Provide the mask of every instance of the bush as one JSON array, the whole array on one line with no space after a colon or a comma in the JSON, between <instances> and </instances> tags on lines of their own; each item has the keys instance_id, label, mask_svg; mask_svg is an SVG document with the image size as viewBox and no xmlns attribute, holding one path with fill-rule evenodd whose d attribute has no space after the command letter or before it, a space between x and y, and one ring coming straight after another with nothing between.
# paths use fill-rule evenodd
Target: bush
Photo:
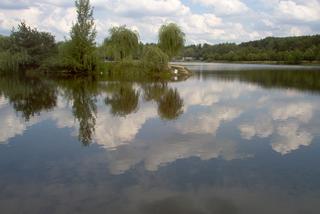
<instances>
[{"instance_id":1,"label":"bush","mask_svg":"<svg viewBox=\"0 0 320 214\"><path fill-rule=\"evenodd\" d=\"M45 32L39 32L36 28L32 28L26 25L27 24L23 22L19 24L19 25L17 30L13 30L10 36L10 46L9 51L13 54L17 54L24 60L20 61L24 64L20 64L20 66L29 66L36 67L40 65L42 61L57 52L54 36L49 33Z\"/></svg>"},{"instance_id":2,"label":"bush","mask_svg":"<svg viewBox=\"0 0 320 214\"><path fill-rule=\"evenodd\" d=\"M158 71L156 72L164 71L168 70L168 63L169 59L167 55L159 48L158 47L148 46L149 47L145 47L142 59L142 61L145 67L151 71Z\"/></svg>"},{"instance_id":3,"label":"bush","mask_svg":"<svg viewBox=\"0 0 320 214\"><path fill-rule=\"evenodd\" d=\"M8 51L2 51L4 52L0 52L0 71L3 72L14 72L18 71L20 67L26 65L30 60L30 56L25 53L26 52L16 53L11 53Z\"/></svg>"}]
</instances>

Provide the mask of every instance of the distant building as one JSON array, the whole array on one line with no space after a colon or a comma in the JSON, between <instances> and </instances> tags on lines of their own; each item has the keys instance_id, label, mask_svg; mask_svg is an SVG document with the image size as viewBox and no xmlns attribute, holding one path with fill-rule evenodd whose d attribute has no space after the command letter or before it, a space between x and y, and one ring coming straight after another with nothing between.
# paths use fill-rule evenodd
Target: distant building
<instances>
[{"instance_id":1,"label":"distant building","mask_svg":"<svg viewBox=\"0 0 320 214\"><path fill-rule=\"evenodd\" d=\"M194 61L195 60L194 57L183 57L182 61Z\"/></svg>"}]
</instances>

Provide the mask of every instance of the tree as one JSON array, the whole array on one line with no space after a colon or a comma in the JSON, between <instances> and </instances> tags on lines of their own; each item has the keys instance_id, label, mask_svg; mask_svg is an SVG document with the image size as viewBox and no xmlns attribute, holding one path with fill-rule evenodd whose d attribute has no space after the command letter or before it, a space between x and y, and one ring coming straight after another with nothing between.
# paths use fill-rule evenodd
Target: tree
<instances>
[{"instance_id":1,"label":"tree","mask_svg":"<svg viewBox=\"0 0 320 214\"><path fill-rule=\"evenodd\" d=\"M6 36L0 35L0 51L4 51L9 49L10 47L10 38Z\"/></svg>"},{"instance_id":2,"label":"tree","mask_svg":"<svg viewBox=\"0 0 320 214\"><path fill-rule=\"evenodd\" d=\"M162 50L168 55L171 60L173 56L177 56L184 46L185 42L185 34L184 34L179 26L173 23L171 23L166 25L162 25L159 31L159 45Z\"/></svg>"},{"instance_id":3,"label":"tree","mask_svg":"<svg viewBox=\"0 0 320 214\"><path fill-rule=\"evenodd\" d=\"M134 53L139 47L139 37L138 33L129 29L125 26L121 26L119 27L114 27L109 30L110 36L110 38L105 40L106 42L105 46L106 45L110 50L111 54L114 59L119 60L130 59Z\"/></svg>"},{"instance_id":4,"label":"tree","mask_svg":"<svg viewBox=\"0 0 320 214\"><path fill-rule=\"evenodd\" d=\"M26 22L21 22L18 26L17 30L13 29L9 38L10 46L8 50L12 55L21 56L19 57L15 57L19 62L18 61L19 66L24 66L28 67L30 66L35 67L40 66L43 60L47 58L57 51L54 36L47 32L39 32L36 28L32 28L25 23ZM19 59L23 58L23 60L18 60Z\"/></svg>"},{"instance_id":5,"label":"tree","mask_svg":"<svg viewBox=\"0 0 320 214\"><path fill-rule=\"evenodd\" d=\"M159 72L168 69L168 57L160 48L152 46L146 46L143 55L143 59L142 59L145 66L149 69L153 71L157 71Z\"/></svg>"},{"instance_id":6,"label":"tree","mask_svg":"<svg viewBox=\"0 0 320 214\"><path fill-rule=\"evenodd\" d=\"M96 31L93 15L93 9L90 4L90 0L76 0L75 4L77 11L77 22L73 26L70 33L71 40L66 42L63 52L64 61L66 66L72 70L81 72L86 71L94 71L97 65L96 49L95 45Z\"/></svg>"}]
</instances>

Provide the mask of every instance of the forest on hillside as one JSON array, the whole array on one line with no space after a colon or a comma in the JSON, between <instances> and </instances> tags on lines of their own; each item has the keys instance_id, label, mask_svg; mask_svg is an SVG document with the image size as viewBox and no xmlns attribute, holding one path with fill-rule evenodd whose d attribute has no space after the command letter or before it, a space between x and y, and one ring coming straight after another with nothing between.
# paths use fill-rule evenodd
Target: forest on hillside
<instances>
[{"instance_id":1,"label":"forest on hillside","mask_svg":"<svg viewBox=\"0 0 320 214\"><path fill-rule=\"evenodd\" d=\"M208 44L190 45L185 47L182 54L182 57L189 57L195 60L210 61L279 61L292 64L298 64L304 61L320 61L320 35L313 35L311 36L285 37L281 38L273 37L268 37L264 39L237 44L233 43L227 43L212 45Z\"/></svg>"}]
</instances>

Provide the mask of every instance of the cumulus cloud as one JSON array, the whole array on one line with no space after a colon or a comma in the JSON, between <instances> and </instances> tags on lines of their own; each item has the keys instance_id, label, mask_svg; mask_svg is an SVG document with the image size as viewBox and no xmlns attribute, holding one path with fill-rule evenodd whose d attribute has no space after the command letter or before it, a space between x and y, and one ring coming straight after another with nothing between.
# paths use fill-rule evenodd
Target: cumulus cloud
<instances>
[{"instance_id":1,"label":"cumulus cloud","mask_svg":"<svg viewBox=\"0 0 320 214\"><path fill-rule=\"evenodd\" d=\"M183 137L179 140L173 138L167 137L167 139L160 139L161 141L146 142L142 141L137 142L121 147L114 151L109 151L108 158L109 156L109 167L112 174L122 174L138 163L143 162L146 170L151 171L155 171L159 169L159 167L166 165L180 159L184 159L192 157L197 157L203 160L208 160L220 157L226 160L233 160L231 159L250 157L247 155L238 153L237 150L236 143L231 141L213 140L209 135L198 136L197 141L191 136L187 136Z\"/></svg>"},{"instance_id":2,"label":"cumulus cloud","mask_svg":"<svg viewBox=\"0 0 320 214\"><path fill-rule=\"evenodd\" d=\"M319 21L320 19L320 2L316 0L310 0L302 2L299 3L291 0L287 0L289 1L280 1L277 9L279 14L285 18L288 19L293 19L303 21Z\"/></svg>"},{"instance_id":3,"label":"cumulus cloud","mask_svg":"<svg viewBox=\"0 0 320 214\"><path fill-rule=\"evenodd\" d=\"M245 139L250 140L255 136L257 136L261 138L265 138L270 136L273 132L273 125L271 119L267 117L263 116L262 117L258 117L254 123L246 123L239 125L238 129L240 130L241 134L241 136Z\"/></svg>"},{"instance_id":4,"label":"cumulus cloud","mask_svg":"<svg viewBox=\"0 0 320 214\"><path fill-rule=\"evenodd\" d=\"M295 118L302 122L308 123L311 118L312 118L313 114L313 105L310 103L300 102L302 103L285 104L275 105L272 109L272 118L275 120L280 120L284 121L289 119L290 118Z\"/></svg>"},{"instance_id":5,"label":"cumulus cloud","mask_svg":"<svg viewBox=\"0 0 320 214\"><path fill-rule=\"evenodd\" d=\"M176 128L183 133L211 134L214 135L220 126L221 123L224 122L231 121L239 116L242 112L242 110L234 107L222 106L217 106L207 111L202 111L185 115L183 116L181 120L176 123Z\"/></svg>"},{"instance_id":6,"label":"cumulus cloud","mask_svg":"<svg viewBox=\"0 0 320 214\"><path fill-rule=\"evenodd\" d=\"M103 111L98 112L94 138L95 138L96 143L108 149L115 149L121 145L129 143L134 140L139 131L144 123L149 119L153 118L157 116L157 112L156 107L150 104L145 104L138 112L131 114L126 117L116 117L112 116L109 112Z\"/></svg>"},{"instance_id":7,"label":"cumulus cloud","mask_svg":"<svg viewBox=\"0 0 320 214\"><path fill-rule=\"evenodd\" d=\"M245 13L245 12L250 9L246 6L246 4L239 0L230 0L226 1L216 0L194 0L194 2L202 4L206 6L208 6L213 7L216 13L226 15L236 14Z\"/></svg>"},{"instance_id":8,"label":"cumulus cloud","mask_svg":"<svg viewBox=\"0 0 320 214\"><path fill-rule=\"evenodd\" d=\"M180 1L182 0L144 0L140 1L126 0L122 1L118 0L92 0L92 4L95 9L95 16L98 33L97 41L100 42L107 36L108 29L113 26L128 25L139 32L142 40L145 42L156 42L158 29L163 23L174 22L178 23L186 33L188 43L197 43L238 42L251 40L273 35L277 36L298 35L309 33L318 33L319 27L315 24L319 19L319 3L317 0L305 1L291 0L285 1L271 1L260 0L261 4L254 4L245 0L230 0L226 1L206 0ZM58 40L63 40L68 34L72 25L75 20L75 10L73 6L73 1L62 0L54 1L24 0L14 1L1 1L0 6L0 32L8 34L13 26L17 26L20 21L24 20L29 24L42 30L50 31L56 35Z\"/></svg>"},{"instance_id":9,"label":"cumulus cloud","mask_svg":"<svg viewBox=\"0 0 320 214\"><path fill-rule=\"evenodd\" d=\"M19 135L22 135L28 128L29 127L39 122L40 118L37 116L33 117L27 122L25 121L18 115L16 113L8 103L7 100L3 100L1 97L0 102L0 116L1 120L0 127L0 143L7 143L10 139Z\"/></svg>"},{"instance_id":10,"label":"cumulus cloud","mask_svg":"<svg viewBox=\"0 0 320 214\"><path fill-rule=\"evenodd\" d=\"M293 151L298 149L301 146L307 146L311 144L313 139L313 137L311 134L304 130L299 129L299 125L296 123L292 122L288 122L288 123L281 124L277 129L279 136L272 144L272 148L283 155L287 154Z\"/></svg>"},{"instance_id":11,"label":"cumulus cloud","mask_svg":"<svg viewBox=\"0 0 320 214\"><path fill-rule=\"evenodd\" d=\"M105 7L110 10L111 10L115 13L126 16L133 17L140 16L138 17L153 16L177 16L186 14L191 10L186 6L179 0L142 0L138 1L126 0L110 0L105 3Z\"/></svg>"},{"instance_id":12,"label":"cumulus cloud","mask_svg":"<svg viewBox=\"0 0 320 214\"><path fill-rule=\"evenodd\" d=\"M26 129L26 125L24 123L20 118L15 115L15 113L7 109L5 111L1 111L1 115L0 132L0 143L4 143L8 141L11 138L17 136L15 135L19 135L23 134Z\"/></svg>"}]
</instances>

